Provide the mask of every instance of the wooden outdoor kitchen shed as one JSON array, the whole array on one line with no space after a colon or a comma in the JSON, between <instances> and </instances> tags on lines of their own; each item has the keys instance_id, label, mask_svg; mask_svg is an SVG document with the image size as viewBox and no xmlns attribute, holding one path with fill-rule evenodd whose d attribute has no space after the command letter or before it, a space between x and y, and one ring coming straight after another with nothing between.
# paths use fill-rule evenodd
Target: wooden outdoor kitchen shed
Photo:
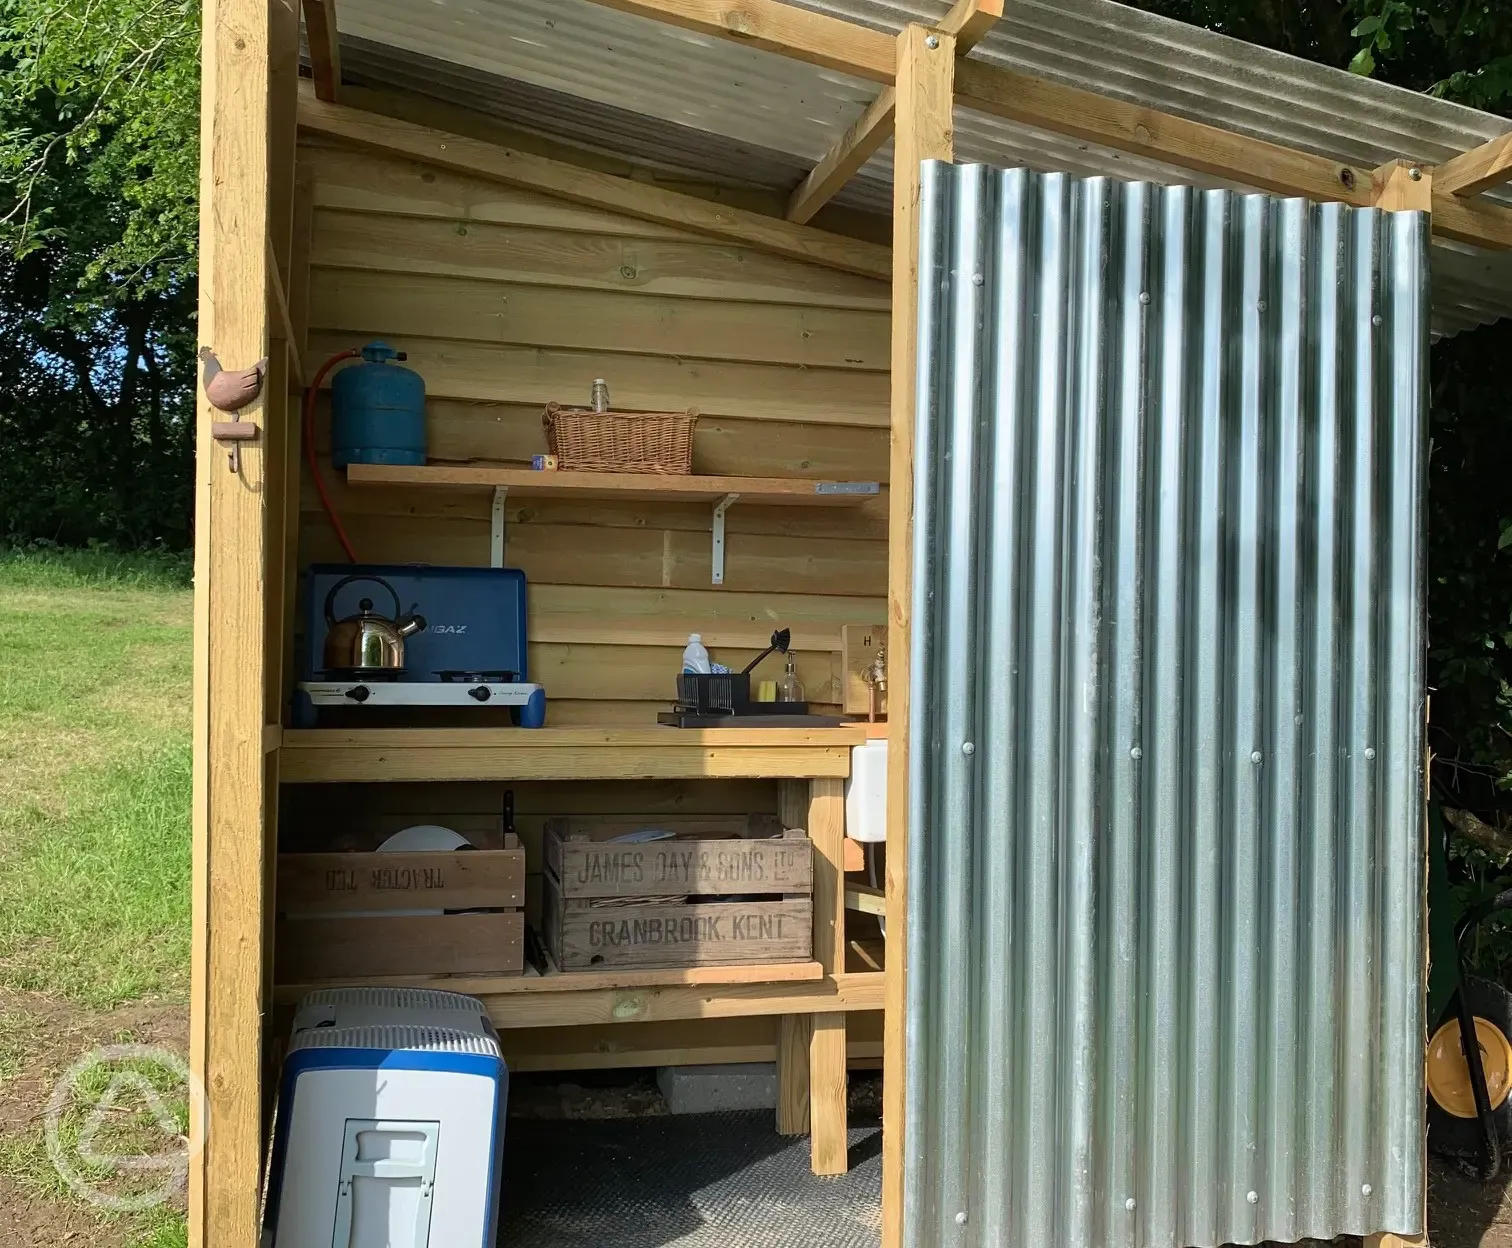
<instances>
[{"instance_id":1,"label":"wooden outdoor kitchen shed","mask_svg":"<svg viewBox=\"0 0 1512 1248\"><path fill-rule=\"evenodd\" d=\"M462 829L492 818L505 786L515 791L530 880L539 885L542 822L564 813L707 816L766 813L807 831L815 850L813 958L803 963L448 982L487 1001L515 1070L777 1060L782 1131L811 1133L816 1173L845 1169L847 1064L886 1063L883 1244L900 1248L907 738L919 162L954 158L956 125L972 115L1086 152L1139 176L1426 212L1462 275L1449 330L1512 311L1502 254L1512 247L1512 207L1483 195L1512 178L1512 136L1484 117L1479 146L1401 121L1402 147L1365 162L1346 155L1390 140L1385 121L1352 149L1258 137L1210 98L1162 112L1123 83L1101 93L1014 67L1014 45L992 43L994 23L1018 21L1012 0L938 0L890 29L865 5L858 20L768 0L562 0L561 26L579 9L675 27L690 67L725 44L872 86L812 172L781 187L729 171L767 168L746 152L712 175L661 126L659 153L606 125L597 139L555 137L537 96L490 116L481 87L459 103L425 88L449 38L484 40L461 7L416 6L392 41L425 53L407 74L352 73L353 51L372 69L378 5L350 4L365 24L351 45L348 0L205 0L200 338L228 369L268 360L262 394L237 414L256 436L226 441L228 417L201 395L197 471L192 1068L205 1087L190 1175L191 1244L238 1248L257 1242L268 1111L285 1008L308 986L274 975L275 869L279 844L314 843L332 825L371 835L438 818ZM427 382L431 464L407 471L332 473L322 398L315 446L351 543L373 562L484 564L498 542L531 580L530 660L551 701L547 728L294 728L288 710L297 667L296 597L302 568L342 556L303 462L299 396L327 355L378 337L401 347ZM840 628L886 619L889 629L889 820L885 962L847 941L844 783L865 727L681 731L654 726L685 636L694 630L743 664L778 623L790 625L812 701L838 704ZM693 476L648 489L548 481L522 467L541 445L541 407L581 399L599 375L629 409L701 409ZM892 136L891 214L830 202ZM793 481L880 480L880 496L794 503ZM533 26L520 5L520 42L548 37ZM710 550L717 510L728 548Z\"/></svg>"}]
</instances>

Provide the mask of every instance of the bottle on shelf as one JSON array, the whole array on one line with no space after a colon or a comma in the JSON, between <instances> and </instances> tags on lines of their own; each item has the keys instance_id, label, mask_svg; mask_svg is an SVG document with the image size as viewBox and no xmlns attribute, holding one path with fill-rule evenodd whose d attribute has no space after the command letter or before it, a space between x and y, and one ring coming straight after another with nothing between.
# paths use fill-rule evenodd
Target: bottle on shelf
<instances>
[{"instance_id":1,"label":"bottle on shelf","mask_svg":"<svg viewBox=\"0 0 1512 1248\"><path fill-rule=\"evenodd\" d=\"M702 643L700 634L694 633L690 637L683 653L682 670L683 674L710 674L712 670L711 662L707 651Z\"/></svg>"},{"instance_id":2,"label":"bottle on shelf","mask_svg":"<svg viewBox=\"0 0 1512 1248\"><path fill-rule=\"evenodd\" d=\"M805 690L796 673L795 658L793 652L789 651L786 656L786 665L780 689L780 701L787 702L805 702Z\"/></svg>"}]
</instances>

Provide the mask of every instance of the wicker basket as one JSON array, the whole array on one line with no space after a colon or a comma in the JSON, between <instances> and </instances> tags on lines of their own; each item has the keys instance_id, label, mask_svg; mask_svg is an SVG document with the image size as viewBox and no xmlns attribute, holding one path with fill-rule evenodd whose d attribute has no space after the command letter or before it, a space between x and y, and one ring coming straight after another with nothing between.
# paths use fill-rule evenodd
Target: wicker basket
<instances>
[{"instance_id":1,"label":"wicker basket","mask_svg":"<svg viewBox=\"0 0 1512 1248\"><path fill-rule=\"evenodd\" d=\"M596 412L549 403L543 417L550 452L557 457L562 470L666 474L689 474L692 470L692 437L697 419L696 409L681 413Z\"/></svg>"}]
</instances>

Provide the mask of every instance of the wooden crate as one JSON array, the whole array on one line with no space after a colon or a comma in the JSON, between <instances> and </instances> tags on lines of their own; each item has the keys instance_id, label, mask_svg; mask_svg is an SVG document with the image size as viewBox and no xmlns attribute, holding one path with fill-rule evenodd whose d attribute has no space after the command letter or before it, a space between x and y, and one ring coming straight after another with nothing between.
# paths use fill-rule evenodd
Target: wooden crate
<instances>
[{"instance_id":1,"label":"wooden crate","mask_svg":"<svg viewBox=\"0 0 1512 1248\"><path fill-rule=\"evenodd\" d=\"M525 856L517 843L508 849L402 853L320 853L280 855L278 867L275 976L282 983L392 975L469 974L518 974L523 972Z\"/></svg>"},{"instance_id":2,"label":"wooden crate","mask_svg":"<svg viewBox=\"0 0 1512 1248\"><path fill-rule=\"evenodd\" d=\"M281 984L361 978L370 976L466 974L481 975L518 975L524 967L524 917L521 909L436 915L424 915L296 917L280 919L276 935L275 976Z\"/></svg>"},{"instance_id":3,"label":"wooden crate","mask_svg":"<svg viewBox=\"0 0 1512 1248\"><path fill-rule=\"evenodd\" d=\"M279 913L297 915L390 909L422 909L462 910L488 908L518 908L523 905L526 862L522 849L389 853L314 853L279 855L276 903Z\"/></svg>"},{"instance_id":4,"label":"wooden crate","mask_svg":"<svg viewBox=\"0 0 1512 1248\"><path fill-rule=\"evenodd\" d=\"M591 839L591 833L576 831L570 823L553 820L545 826L543 840L546 871L557 879L563 899L733 895L772 893L808 893L812 891L812 845L803 835L756 839L698 836L695 832L660 841L634 842Z\"/></svg>"},{"instance_id":5,"label":"wooden crate","mask_svg":"<svg viewBox=\"0 0 1512 1248\"><path fill-rule=\"evenodd\" d=\"M662 841L636 843L597 841L563 821L551 821L545 829L544 941L559 970L679 967L807 961L813 952L812 845L801 832L771 839L686 835ZM731 901L692 901L688 898L731 897Z\"/></svg>"}]
</instances>

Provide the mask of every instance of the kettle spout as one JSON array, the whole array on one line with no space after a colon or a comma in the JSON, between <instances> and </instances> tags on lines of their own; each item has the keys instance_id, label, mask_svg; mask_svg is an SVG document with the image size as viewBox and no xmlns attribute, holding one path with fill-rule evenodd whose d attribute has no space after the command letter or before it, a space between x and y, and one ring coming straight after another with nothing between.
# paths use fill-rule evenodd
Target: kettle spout
<instances>
[{"instance_id":1,"label":"kettle spout","mask_svg":"<svg viewBox=\"0 0 1512 1248\"><path fill-rule=\"evenodd\" d=\"M400 637L407 638L427 628L427 622L423 616L416 614L412 614L397 621L398 630Z\"/></svg>"}]
</instances>

